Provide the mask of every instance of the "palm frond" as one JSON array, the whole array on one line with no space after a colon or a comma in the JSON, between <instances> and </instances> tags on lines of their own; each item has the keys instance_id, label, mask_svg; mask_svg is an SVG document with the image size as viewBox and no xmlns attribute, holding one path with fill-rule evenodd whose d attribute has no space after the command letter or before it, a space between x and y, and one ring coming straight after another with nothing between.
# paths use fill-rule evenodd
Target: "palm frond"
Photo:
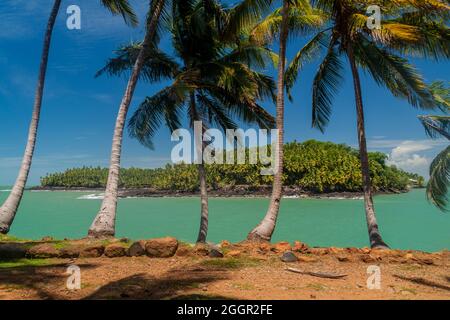
<instances>
[{"instance_id":1,"label":"palm frond","mask_svg":"<svg viewBox=\"0 0 450 320\"><path fill-rule=\"evenodd\" d=\"M312 126L323 132L329 121L332 110L332 101L343 81L343 66L338 53L331 43L326 56L321 64L313 82L312 113Z\"/></svg>"},{"instance_id":2,"label":"palm frond","mask_svg":"<svg viewBox=\"0 0 450 320\"><path fill-rule=\"evenodd\" d=\"M317 58L317 56L321 49L324 44L324 42L328 37L328 30L323 30L315 35L301 50L299 50L287 68L285 75L285 82L288 95L290 100L292 100L291 92L292 88L296 82L299 73L305 64Z\"/></svg>"},{"instance_id":3,"label":"palm frond","mask_svg":"<svg viewBox=\"0 0 450 320\"><path fill-rule=\"evenodd\" d=\"M140 78L146 81L153 82L173 77L179 72L179 67L176 61L175 61L168 55L156 48L153 47L148 50L145 63L140 74ZM131 71L142 47L141 43L134 43L123 47L116 51L116 57L109 59L105 66L97 72L95 76L98 77L104 74L111 76L119 76Z\"/></svg>"},{"instance_id":4,"label":"palm frond","mask_svg":"<svg viewBox=\"0 0 450 320\"><path fill-rule=\"evenodd\" d=\"M155 134L161 125L163 121L170 130L173 131L181 127L181 111L190 92L179 84L167 87L151 97L147 97L140 105L138 109L134 113L129 121L128 128L130 136L137 139L141 143L149 148L153 149L153 144L152 140Z\"/></svg>"},{"instance_id":5,"label":"palm frond","mask_svg":"<svg viewBox=\"0 0 450 320\"><path fill-rule=\"evenodd\" d=\"M139 22L137 17L133 9L128 0L101 0L102 5L106 7L111 13L116 14L121 14L124 19L126 23L132 26L137 26Z\"/></svg>"},{"instance_id":6,"label":"palm frond","mask_svg":"<svg viewBox=\"0 0 450 320\"><path fill-rule=\"evenodd\" d=\"M449 192L450 176L450 146L449 146L441 152L433 161L430 167L430 178L427 187L427 196L430 202L437 206L440 210L445 211L449 211L447 207L448 202L449 198L448 196Z\"/></svg>"},{"instance_id":7,"label":"palm frond","mask_svg":"<svg viewBox=\"0 0 450 320\"><path fill-rule=\"evenodd\" d=\"M446 84L442 81L435 81L429 86L429 90L430 90L436 103L443 113L450 113L450 87L445 85Z\"/></svg>"},{"instance_id":8,"label":"palm frond","mask_svg":"<svg viewBox=\"0 0 450 320\"><path fill-rule=\"evenodd\" d=\"M233 38L242 33L246 31L257 23L261 18L270 8L272 0L244 0L229 10L229 15L228 20L223 33L224 37L228 39Z\"/></svg>"},{"instance_id":9,"label":"palm frond","mask_svg":"<svg viewBox=\"0 0 450 320\"><path fill-rule=\"evenodd\" d=\"M431 138L435 139L442 136L450 141L450 116L434 116L428 115L430 116L419 116L419 119L424 127L427 135Z\"/></svg>"},{"instance_id":10,"label":"palm frond","mask_svg":"<svg viewBox=\"0 0 450 320\"><path fill-rule=\"evenodd\" d=\"M394 96L407 99L410 104L415 107L419 107L425 109L434 109L436 105L430 92L422 77L415 67L409 64L407 60L377 46L360 34L355 40L353 44L354 45L355 57L359 65L370 72L375 81L380 85L386 86L390 90Z\"/></svg>"}]
</instances>

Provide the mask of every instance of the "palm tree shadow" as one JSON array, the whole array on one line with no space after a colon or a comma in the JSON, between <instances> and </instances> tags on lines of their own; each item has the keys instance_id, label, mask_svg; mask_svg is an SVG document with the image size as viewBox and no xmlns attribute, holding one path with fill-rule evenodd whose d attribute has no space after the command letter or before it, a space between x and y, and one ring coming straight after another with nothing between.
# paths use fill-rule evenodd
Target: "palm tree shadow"
<instances>
[{"instance_id":1,"label":"palm tree shadow","mask_svg":"<svg viewBox=\"0 0 450 320\"><path fill-rule=\"evenodd\" d=\"M56 263L39 266L23 266L3 268L0 269L0 286L1 286L7 289L27 289L36 292L39 299L51 300L58 299L64 299L64 297L54 292L61 292L61 288L66 288L66 282L68 275L66 271L69 264L65 263ZM79 266L84 269L86 268L95 268L96 264L84 264Z\"/></svg>"},{"instance_id":2,"label":"palm tree shadow","mask_svg":"<svg viewBox=\"0 0 450 320\"><path fill-rule=\"evenodd\" d=\"M450 286L445 285L435 282L423 278L417 277L407 277L399 275L395 275L393 276L399 279L408 281L412 282L416 284L422 285L443 290L450 291ZM449 281L450 283L450 277L446 277L447 281Z\"/></svg>"},{"instance_id":3,"label":"palm tree shadow","mask_svg":"<svg viewBox=\"0 0 450 320\"><path fill-rule=\"evenodd\" d=\"M187 294L183 292L186 290L197 289L201 286L206 287L206 284L221 280L227 279L227 276L222 272L213 272L206 270L200 270L203 272L198 272L194 270L174 270L169 271L162 276L155 277L143 273L137 274L106 284L83 299L90 300L117 299L148 300L163 300L168 299L181 300L221 300L232 299L228 297L206 294Z\"/></svg>"}]
</instances>

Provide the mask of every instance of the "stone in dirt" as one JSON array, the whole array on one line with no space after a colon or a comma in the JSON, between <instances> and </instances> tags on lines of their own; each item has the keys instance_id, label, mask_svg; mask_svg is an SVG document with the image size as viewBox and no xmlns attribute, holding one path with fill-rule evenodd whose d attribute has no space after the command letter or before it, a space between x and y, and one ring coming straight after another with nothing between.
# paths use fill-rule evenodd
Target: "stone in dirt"
<instances>
[{"instance_id":1,"label":"stone in dirt","mask_svg":"<svg viewBox=\"0 0 450 320\"><path fill-rule=\"evenodd\" d=\"M308 253L309 251L309 246L306 244L299 241L295 241L293 246L292 251L297 252L304 253Z\"/></svg>"},{"instance_id":2,"label":"stone in dirt","mask_svg":"<svg viewBox=\"0 0 450 320\"><path fill-rule=\"evenodd\" d=\"M224 257L223 253L218 250L214 248L212 249L211 249L209 253L209 257L214 258L222 258Z\"/></svg>"},{"instance_id":3,"label":"stone in dirt","mask_svg":"<svg viewBox=\"0 0 450 320\"><path fill-rule=\"evenodd\" d=\"M147 255L151 257L165 258L174 256L176 252L178 247L178 243L177 239L171 237L162 238L149 240L148 240L145 247Z\"/></svg>"},{"instance_id":4,"label":"stone in dirt","mask_svg":"<svg viewBox=\"0 0 450 320\"><path fill-rule=\"evenodd\" d=\"M62 258L78 258L80 255L80 248L76 246L67 246L69 247L61 248L59 251L59 257Z\"/></svg>"},{"instance_id":5,"label":"stone in dirt","mask_svg":"<svg viewBox=\"0 0 450 320\"><path fill-rule=\"evenodd\" d=\"M272 252L273 251L277 253L280 253L293 250L292 249L291 246L289 242L278 242L280 243L276 243L272 248Z\"/></svg>"},{"instance_id":6,"label":"stone in dirt","mask_svg":"<svg viewBox=\"0 0 450 320\"><path fill-rule=\"evenodd\" d=\"M190 246L186 245L179 245L179 246L176 252L176 256L182 257L187 256L189 256L193 251L193 250Z\"/></svg>"},{"instance_id":7,"label":"stone in dirt","mask_svg":"<svg viewBox=\"0 0 450 320\"><path fill-rule=\"evenodd\" d=\"M336 257L339 262L350 262L350 258L347 256L341 256L343 255L339 256Z\"/></svg>"},{"instance_id":8,"label":"stone in dirt","mask_svg":"<svg viewBox=\"0 0 450 320\"><path fill-rule=\"evenodd\" d=\"M121 257L126 256L127 252L127 249L123 246L116 244L111 244L106 247L104 252L105 256L110 257L108 258Z\"/></svg>"},{"instance_id":9,"label":"stone in dirt","mask_svg":"<svg viewBox=\"0 0 450 320\"><path fill-rule=\"evenodd\" d=\"M105 247L103 245L99 244L92 244L84 246L80 252L80 257L85 258L94 258L102 256L104 252Z\"/></svg>"},{"instance_id":10,"label":"stone in dirt","mask_svg":"<svg viewBox=\"0 0 450 320\"><path fill-rule=\"evenodd\" d=\"M142 240L134 242L128 249L127 255L131 257L136 256L141 256L145 255L146 251L145 249L146 241Z\"/></svg>"},{"instance_id":11,"label":"stone in dirt","mask_svg":"<svg viewBox=\"0 0 450 320\"><path fill-rule=\"evenodd\" d=\"M199 256L208 256L209 254L209 249L208 245L204 244L196 244L193 250L194 250L194 253Z\"/></svg>"},{"instance_id":12,"label":"stone in dirt","mask_svg":"<svg viewBox=\"0 0 450 320\"><path fill-rule=\"evenodd\" d=\"M33 246L28 250L27 255L28 257L33 258L40 259L55 258L59 256L59 251L51 244L39 244L34 246Z\"/></svg>"},{"instance_id":13,"label":"stone in dirt","mask_svg":"<svg viewBox=\"0 0 450 320\"><path fill-rule=\"evenodd\" d=\"M280 259L284 262L289 263L297 262L298 260L297 256L291 251L287 251L285 252L284 252Z\"/></svg>"}]
</instances>

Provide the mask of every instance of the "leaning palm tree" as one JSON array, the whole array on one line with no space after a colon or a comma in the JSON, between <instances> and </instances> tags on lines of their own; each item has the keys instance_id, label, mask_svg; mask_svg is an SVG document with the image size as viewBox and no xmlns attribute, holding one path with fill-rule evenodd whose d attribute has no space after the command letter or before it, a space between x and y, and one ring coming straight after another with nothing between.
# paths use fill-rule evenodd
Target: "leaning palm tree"
<instances>
[{"instance_id":1,"label":"leaning palm tree","mask_svg":"<svg viewBox=\"0 0 450 320\"><path fill-rule=\"evenodd\" d=\"M117 205L120 165L121 153L124 128L129 107L146 58L152 45L157 37L158 27L162 19L160 19L162 15L166 14L167 4L166 0L150 0L148 17L146 27L146 33L141 47L135 59L125 92L122 99L119 109L114 130L113 136L109 170L105 194L100 209L90 227L88 233L89 237L110 237L115 235L115 224Z\"/></svg>"},{"instance_id":2,"label":"leaning palm tree","mask_svg":"<svg viewBox=\"0 0 450 320\"><path fill-rule=\"evenodd\" d=\"M147 31L145 38L141 45L136 58L132 63L134 63L126 91L121 104L119 110L114 131L110 162L110 166L104 198L100 210L96 216L87 234L92 237L110 237L115 235L115 225L117 206L121 153L124 125L135 87L140 76L144 63L146 57L152 54L151 48L157 41L156 32L161 29L162 22L167 22L170 18L171 13L168 9L170 5L174 8L175 0L151 0ZM223 34L223 40L236 39L240 32L246 28L260 17L262 11L270 4L271 0L245 0L230 9L226 19L218 21ZM213 0L204 0L204 3L209 12L219 20L223 12L217 2ZM184 0L186 6L191 6L194 0ZM178 3L179 7L184 4Z\"/></svg>"},{"instance_id":3,"label":"leaning palm tree","mask_svg":"<svg viewBox=\"0 0 450 320\"><path fill-rule=\"evenodd\" d=\"M260 99L274 98L274 83L270 78L255 70L251 66L263 68L277 57L266 47L251 41L243 33L238 37L240 41L228 40L220 27L223 21L229 21L231 12L220 7L220 3L215 3L215 10L205 5L205 1L198 0L189 2L184 1L173 1L171 35L176 57L171 57L154 48L154 52L144 64L143 79L148 80L155 80L160 77L170 77L174 82L152 96L145 99L130 119L129 128L131 136L138 139L142 144L151 148L154 135L163 122L173 131L181 127L184 113L192 129L195 122L202 122L202 133L214 126L223 130L236 128L235 119L248 123L254 123L263 128L272 128L273 119L256 101ZM198 166L201 206L201 217L197 243L206 243L208 227L208 204L206 167L201 159ZM106 67L99 72L118 75L127 70L132 63L141 44L135 44L120 49L116 58L110 60ZM204 150L207 145L202 143L198 147Z\"/></svg>"},{"instance_id":4,"label":"leaning palm tree","mask_svg":"<svg viewBox=\"0 0 450 320\"><path fill-rule=\"evenodd\" d=\"M309 1L301 0L283 0L282 8L276 10L254 28L252 34L255 39L273 38L275 35L279 35L279 57L277 87L276 112L277 140L273 152L275 152L275 168L272 193L268 210L262 221L248 234L247 239L251 241L270 241L274 232L279 212L282 195L283 181L283 168L284 120L285 90L285 76L287 41L290 32L294 34L303 33L312 28L316 28L322 24L322 16L316 11L311 8Z\"/></svg>"},{"instance_id":5,"label":"leaning palm tree","mask_svg":"<svg viewBox=\"0 0 450 320\"><path fill-rule=\"evenodd\" d=\"M347 58L352 72L356 104L358 138L366 217L371 248L388 248L387 244L383 241L377 222L373 200L366 140L364 112L360 77L358 67L368 72L378 84L387 87L394 96L407 99L412 106L427 109L435 108L435 103L430 92L416 69L396 53L409 54L418 54L436 57L448 56L448 33L442 23L438 23L435 18L447 11L448 7L439 0L396 0L388 1L317 0L313 1L329 18L328 27L317 34L296 56L287 71L287 86L289 92L304 61L320 53L322 48L325 54L313 82L313 120L313 126L323 131L329 122L333 97L337 92L343 80L343 55ZM380 28L370 28L369 20L365 13L369 4L379 4L386 16Z\"/></svg>"},{"instance_id":6,"label":"leaning palm tree","mask_svg":"<svg viewBox=\"0 0 450 320\"><path fill-rule=\"evenodd\" d=\"M448 211L447 205L449 200L448 196L450 181L450 146L449 146L440 152L432 162L430 168L430 178L427 187L427 198L442 211ZM428 115L420 116L419 118L423 125L427 134L430 138L435 139L442 137L450 141L450 90L442 81L438 81L431 84L430 89L439 107L444 115Z\"/></svg>"},{"instance_id":7,"label":"leaning palm tree","mask_svg":"<svg viewBox=\"0 0 450 320\"><path fill-rule=\"evenodd\" d=\"M30 170L36 142L42 102L49 54L52 35L55 23L61 4L61 0L55 0L48 22L44 40L44 44L41 58L40 67L34 102L32 118L30 123L27 144L18 176L10 194L4 203L0 208L0 233L8 233L13 222L22 198ZM121 14L127 23L133 24L137 24L137 19L130 6L127 0L101 0L102 4L114 14Z\"/></svg>"}]
</instances>

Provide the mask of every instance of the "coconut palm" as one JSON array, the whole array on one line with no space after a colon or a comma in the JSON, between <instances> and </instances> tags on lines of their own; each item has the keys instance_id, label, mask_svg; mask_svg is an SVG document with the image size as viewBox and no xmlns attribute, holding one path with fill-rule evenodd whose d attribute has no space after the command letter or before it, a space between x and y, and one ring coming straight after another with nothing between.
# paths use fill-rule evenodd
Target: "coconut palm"
<instances>
[{"instance_id":1,"label":"coconut palm","mask_svg":"<svg viewBox=\"0 0 450 320\"><path fill-rule=\"evenodd\" d=\"M105 194L100 210L96 216L89 230L88 235L92 237L107 237L114 236L115 232L115 224L117 205L121 150L122 146L123 132L127 114L136 85L141 72L144 65L144 61L157 39L156 32L162 28L158 24L169 20L171 14L168 9L170 5L174 8L174 0L167 1L163 0L151 0L147 32L144 40L140 46L132 71L126 91L119 109L114 132L110 162L109 172ZM230 9L227 15L228 19L219 21L223 36L223 40L228 40L235 39L239 34L243 30L260 17L262 11L270 4L271 0L245 0ZM223 11L216 1L212 0L204 0L205 8L218 19L222 16ZM186 6L192 5L193 0L184 1ZM179 7L185 4L178 3Z\"/></svg>"},{"instance_id":2,"label":"coconut palm","mask_svg":"<svg viewBox=\"0 0 450 320\"><path fill-rule=\"evenodd\" d=\"M183 114L186 114L190 127L194 128L194 122L201 121L203 132L214 126L223 130L236 128L235 119L250 123L254 123L264 128L271 128L274 123L273 118L258 104L257 99L274 98L274 82L269 78L251 67L263 68L276 57L267 47L251 41L243 33L238 37L240 41L225 40L221 21L229 21L232 11L221 8L218 2L209 1L215 6L214 11L202 1L188 1L173 1L171 35L176 57L172 58L155 48L151 59L147 59L144 65L143 79L153 81L165 77L171 78L173 82L154 95L146 98L130 119L129 128L131 136L137 139L145 146L152 147L152 138L163 121L172 132L182 126ZM198 166L201 203L201 218L197 242L202 243L206 242L208 227L208 203L206 174L206 168L202 161ZM115 75L121 74L129 68L141 44L135 44L120 49L116 58L110 60L106 67L100 71ZM207 145L203 143L200 147L204 150Z\"/></svg>"},{"instance_id":3,"label":"coconut palm","mask_svg":"<svg viewBox=\"0 0 450 320\"><path fill-rule=\"evenodd\" d=\"M294 34L303 33L312 28L320 26L322 22L322 18L320 14L312 9L308 1L302 0L283 0L282 8L276 10L254 28L252 34L255 39L270 38L279 35L279 57L277 87L276 112L276 123L278 132L275 153L275 168L272 193L268 210L262 221L248 234L247 239L253 241L270 241L275 228L279 211L282 194L283 178L283 164L284 122L285 86L284 82L285 76L287 42L290 32Z\"/></svg>"},{"instance_id":4,"label":"coconut palm","mask_svg":"<svg viewBox=\"0 0 450 320\"><path fill-rule=\"evenodd\" d=\"M32 117L29 128L27 143L21 166L19 172L18 176L10 194L3 204L0 208L0 233L8 233L16 214L22 198L30 170L37 137L37 133L39 122L45 82L46 73L52 35L55 23L61 4L61 0L55 0L51 11L46 30L41 58L40 67L34 102ZM127 0L103 0L100 2L114 14L121 14L124 18L126 22L133 25L137 23L137 19L130 6Z\"/></svg>"},{"instance_id":5,"label":"coconut palm","mask_svg":"<svg viewBox=\"0 0 450 320\"><path fill-rule=\"evenodd\" d=\"M142 69L146 58L149 53L150 48L157 38L158 27L161 21L161 16L166 14L167 4L166 0L150 0L149 7L149 11L146 26L146 33L142 45L137 53L124 95L121 102L116 120L113 136L109 171L105 193L100 209L90 227L88 233L89 237L107 237L114 236L115 232L115 224L117 204L120 164L123 134L126 119L129 107Z\"/></svg>"},{"instance_id":6,"label":"coconut palm","mask_svg":"<svg viewBox=\"0 0 450 320\"><path fill-rule=\"evenodd\" d=\"M368 72L378 84L387 87L394 96L407 99L412 106L427 109L435 108L435 104L431 94L417 70L398 54L412 54L439 58L448 56L448 33L445 26L438 21L440 16L446 14L448 7L439 0L431 0L417 1L413 0L371 1L329 0L314 0L315 5L329 17L328 27L317 34L296 56L287 71L287 82L288 92L292 88L299 70L304 62L324 51L325 55L314 78L312 104L313 117L312 122L313 126L323 131L328 123L331 115L333 98L343 80L344 56L348 59L352 71L356 104L358 138L366 217L371 248L388 248L383 240L377 223L372 195L372 191L366 140L363 103L360 77L358 67ZM369 4L379 4L385 15L380 29L369 28L368 19L365 13Z\"/></svg>"},{"instance_id":7,"label":"coconut palm","mask_svg":"<svg viewBox=\"0 0 450 320\"><path fill-rule=\"evenodd\" d=\"M449 146L440 152L432 162L430 168L430 178L427 187L427 198L442 211L448 211L447 205L449 200L448 195L450 180L450 146ZM430 138L435 139L442 137L450 141L450 90L448 86L446 87L444 82L438 81L431 84L430 89L437 103L441 110L445 115L428 115L420 116L419 118L425 129L427 134Z\"/></svg>"}]
</instances>

